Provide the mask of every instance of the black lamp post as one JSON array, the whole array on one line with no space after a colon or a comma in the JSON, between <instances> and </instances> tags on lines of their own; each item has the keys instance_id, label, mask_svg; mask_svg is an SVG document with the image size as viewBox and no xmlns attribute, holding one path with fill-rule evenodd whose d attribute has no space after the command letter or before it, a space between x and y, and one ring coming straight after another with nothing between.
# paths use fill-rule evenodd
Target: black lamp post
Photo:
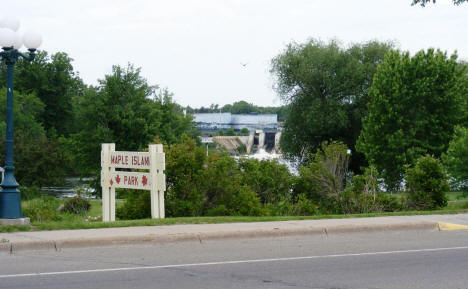
<instances>
[{"instance_id":1,"label":"black lamp post","mask_svg":"<svg viewBox=\"0 0 468 289\"><path fill-rule=\"evenodd\" d=\"M36 48L40 45L42 40L40 35L30 31L25 33L23 37L17 32L19 25L19 20L11 18L7 18L0 21L0 45L3 49L0 53L1 60L7 65L7 94L6 117L6 148L4 173L4 177L1 185L2 189L0 193L0 221L19 219L23 218L21 207L20 196L18 188L19 185L15 179L14 174L14 163L13 142L14 136L13 113L13 76L14 66L17 60L21 58L30 61L34 59ZM18 50L24 44L28 49L29 53L25 54ZM0 222L1 223L16 224L11 222Z\"/></svg>"}]
</instances>

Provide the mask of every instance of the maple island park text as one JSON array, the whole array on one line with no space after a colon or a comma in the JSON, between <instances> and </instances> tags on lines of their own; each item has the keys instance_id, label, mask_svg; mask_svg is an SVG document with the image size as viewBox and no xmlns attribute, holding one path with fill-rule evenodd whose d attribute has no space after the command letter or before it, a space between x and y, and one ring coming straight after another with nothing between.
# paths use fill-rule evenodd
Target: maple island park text
<instances>
[{"instance_id":1,"label":"maple island park text","mask_svg":"<svg viewBox=\"0 0 468 289\"><path fill-rule=\"evenodd\" d=\"M139 156L133 155L135 156L123 155L114 155L112 156L111 157L111 164L118 165L122 165L143 166L150 166L150 160L149 156Z\"/></svg>"}]
</instances>

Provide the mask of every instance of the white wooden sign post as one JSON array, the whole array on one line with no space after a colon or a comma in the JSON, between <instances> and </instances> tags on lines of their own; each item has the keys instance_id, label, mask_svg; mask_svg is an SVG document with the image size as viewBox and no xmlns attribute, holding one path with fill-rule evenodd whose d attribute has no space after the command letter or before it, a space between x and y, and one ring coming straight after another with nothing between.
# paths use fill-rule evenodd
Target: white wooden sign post
<instances>
[{"instance_id":1,"label":"white wooden sign post","mask_svg":"<svg viewBox=\"0 0 468 289\"><path fill-rule=\"evenodd\" d=\"M157 144L149 145L149 152L137 152L115 151L115 144L111 143L102 143L101 160L102 214L102 219L104 222L115 221L115 188L123 188L143 190L150 190L151 196L151 214L152 218L165 218L164 195L166 186L165 181L165 157L162 144ZM130 169L147 170L147 172L122 171L117 169Z\"/></svg>"}]
</instances>

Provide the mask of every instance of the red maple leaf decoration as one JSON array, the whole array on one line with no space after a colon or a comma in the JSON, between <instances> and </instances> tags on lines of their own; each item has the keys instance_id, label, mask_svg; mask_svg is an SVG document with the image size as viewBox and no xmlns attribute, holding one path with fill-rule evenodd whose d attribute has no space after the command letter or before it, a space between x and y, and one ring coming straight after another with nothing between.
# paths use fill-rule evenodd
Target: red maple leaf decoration
<instances>
[{"instance_id":1,"label":"red maple leaf decoration","mask_svg":"<svg viewBox=\"0 0 468 289\"><path fill-rule=\"evenodd\" d=\"M113 184L113 180L111 178L110 183L111 187Z\"/></svg>"},{"instance_id":2,"label":"red maple leaf decoration","mask_svg":"<svg viewBox=\"0 0 468 289\"><path fill-rule=\"evenodd\" d=\"M115 179L118 184L119 184L121 179L120 178L118 174Z\"/></svg>"},{"instance_id":3,"label":"red maple leaf decoration","mask_svg":"<svg viewBox=\"0 0 468 289\"><path fill-rule=\"evenodd\" d=\"M147 181L148 181L146 176L143 176L142 179L143 186L146 186L147 185Z\"/></svg>"}]
</instances>

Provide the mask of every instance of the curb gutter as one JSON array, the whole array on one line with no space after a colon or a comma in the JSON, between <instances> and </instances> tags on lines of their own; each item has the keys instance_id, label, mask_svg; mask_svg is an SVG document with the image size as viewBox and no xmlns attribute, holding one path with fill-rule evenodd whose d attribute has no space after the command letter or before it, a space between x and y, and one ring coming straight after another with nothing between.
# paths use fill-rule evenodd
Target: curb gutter
<instances>
[{"instance_id":1,"label":"curb gutter","mask_svg":"<svg viewBox=\"0 0 468 289\"><path fill-rule=\"evenodd\" d=\"M109 237L98 237L59 239L55 240L51 239L44 239L28 240L15 242L5 241L0 244L0 252L6 252L13 253L20 250L52 250L57 251L66 248L88 247L138 243L161 243L187 241L193 241L203 243L203 241L230 238L278 237L296 235L326 235L338 233L368 232L377 231L402 230L435 230L440 228L438 222L412 222L393 224L374 224L352 225L338 225L325 227L315 226L296 228L276 228L264 230L238 230L210 232L195 232L189 233L163 234L149 233L132 236L124 235L116 235Z\"/></svg>"}]
</instances>

